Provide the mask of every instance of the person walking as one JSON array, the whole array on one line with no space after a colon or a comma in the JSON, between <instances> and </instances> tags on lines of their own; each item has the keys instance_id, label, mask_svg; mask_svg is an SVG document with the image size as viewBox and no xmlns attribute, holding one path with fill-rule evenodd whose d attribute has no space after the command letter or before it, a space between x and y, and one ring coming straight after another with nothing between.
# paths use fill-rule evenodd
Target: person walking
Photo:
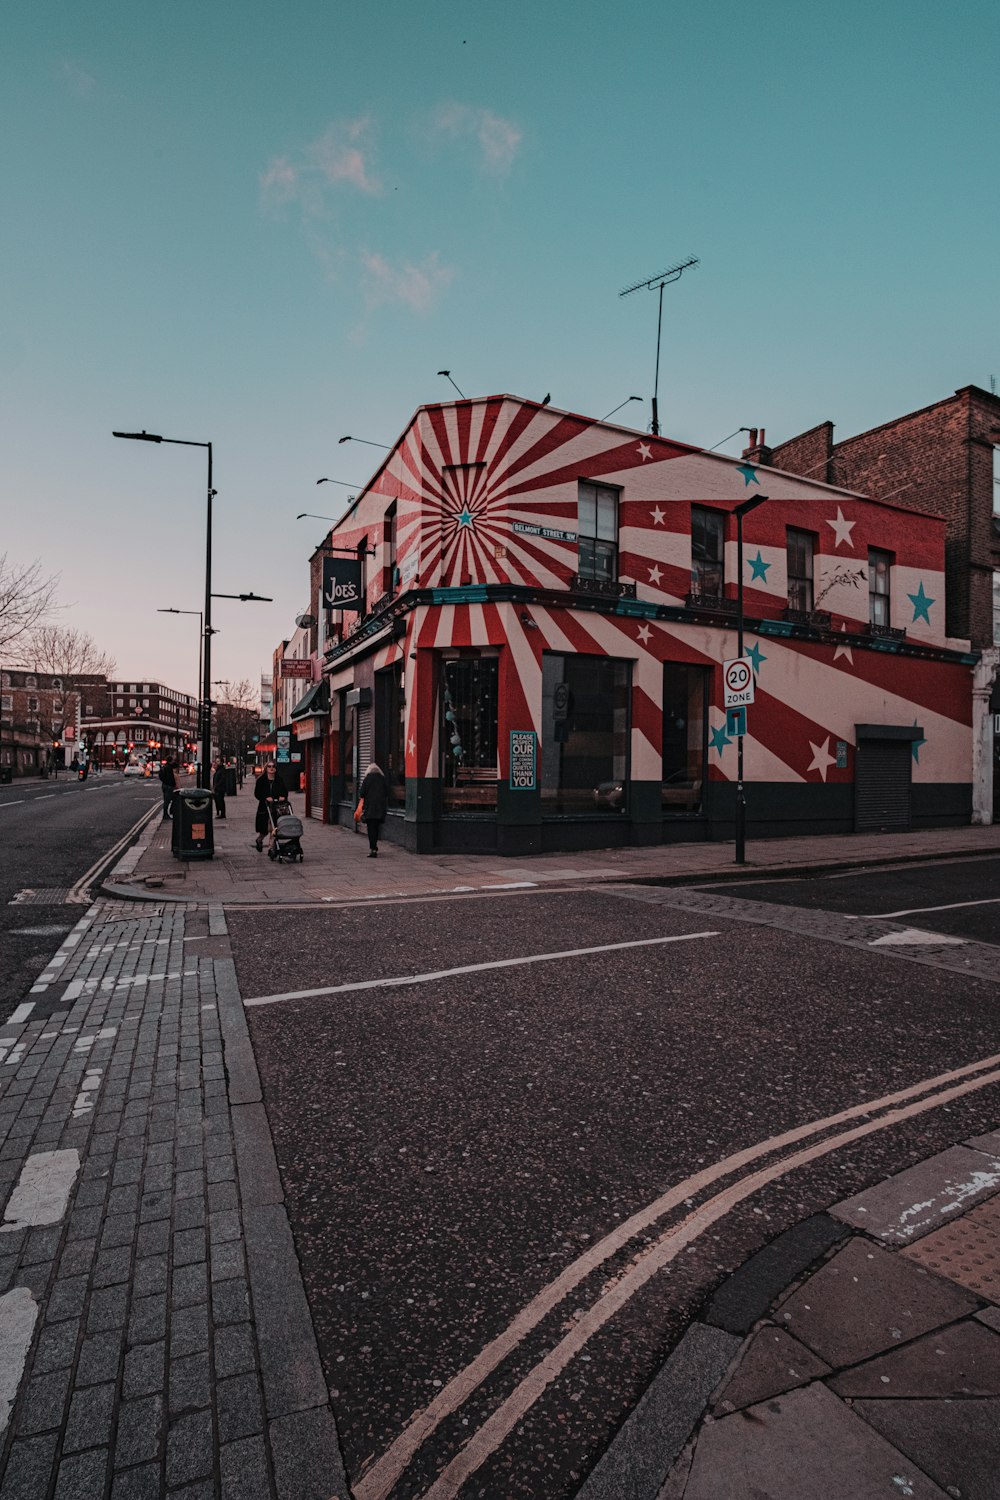
<instances>
[{"instance_id":1,"label":"person walking","mask_svg":"<svg viewBox=\"0 0 1000 1500\"><path fill-rule=\"evenodd\" d=\"M367 767L360 788L360 800L362 804L361 820L366 823L369 843L369 858L377 857L380 831L387 812L387 786L385 776L378 765L372 761Z\"/></svg>"},{"instance_id":2,"label":"person walking","mask_svg":"<svg viewBox=\"0 0 1000 1500\"><path fill-rule=\"evenodd\" d=\"M277 769L275 762L269 761L265 766L263 774L257 780L254 791L258 806L255 819L256 847L258 852L263 852L263 838L270 833L269 804L273 807L274 802L288 799L288 789L282 774Z\"/></svg>"},{"instance_id":3,"label":"person walking","mask_svg":"<svg viewBox=\"0 0 1000 1500\"><path fill-rule=\"evenodd\" d=\"M227 769L221 760L214 764L212 783L212 787L217 819L224 820L226 816L226 808L225 797L227 781Z\"/></svg>"},{"instance_id":4,"label":"person walking","mask_svg":"<svg viewBox=\"0 0 1000 1500\"><path fill-rule=\"evenodd\" d=\"M168 755L162 762L158 775L161 785L163 800L163 819L170 819L172 815L172 805L177 786L177 780L175 760L172 755Z\"/></svg>"}]
</instances>

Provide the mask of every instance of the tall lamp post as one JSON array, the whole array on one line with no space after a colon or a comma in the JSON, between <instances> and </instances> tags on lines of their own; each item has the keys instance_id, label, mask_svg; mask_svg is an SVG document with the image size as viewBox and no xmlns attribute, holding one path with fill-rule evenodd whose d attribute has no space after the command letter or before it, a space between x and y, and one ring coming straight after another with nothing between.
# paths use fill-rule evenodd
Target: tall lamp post
<instances>
[{"instance_id":1,"label":"tall lamp post","mask_svg":"<svg viewBox=\"0 0 1000 1500\"><path fill-rule=\"evenodd\" d=\"M167 607L158 609L157 612L196 616L199 620L198 684L198 707L197 730L200 739L202 707L202 645L204 637L204 615L202 611L185 610Z\"/></svg>"},{"instance_id":2,"label":"tall lamp post","mask_svg":"<svg viewBox=\"0 0 1000 1500\"><path fill-rule=\"evenodd\" d=\"M213 488L213 455L211 442L172 439L153 434L115 431L112 436L124 439L176 445L201 447L207 451L207 494L205 592L202 655L202 690L206 698L210 695L211 665L211 640L213 632L211 624L212 502L216 492ZM201 763L199 769L199 785L203 788L209 787L209 764L211 753L211 708L203 702L201 706Z\"/></svg>"},{"instance_id":3,"label":"tall lamp post","mask_svg":"<svg viewBox=\"0 0 1000 1500\"><path fill-rule=\"evenodd\" d=\"M741 660L744 655L744 592L743 569L743 517L768 500L768 495L758 494L733 507L737 522L737 655ZM735 862L740 865L745 864L745 841L746 813L744 779L744 738L741 734L737 739L737 786L735 816Z\"/></svg>"}]
</instances>

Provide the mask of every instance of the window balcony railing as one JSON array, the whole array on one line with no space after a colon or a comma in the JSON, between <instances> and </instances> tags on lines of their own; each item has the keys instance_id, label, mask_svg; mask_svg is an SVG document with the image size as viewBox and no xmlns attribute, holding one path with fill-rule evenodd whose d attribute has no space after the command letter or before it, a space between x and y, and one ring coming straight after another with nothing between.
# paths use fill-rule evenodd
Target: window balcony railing
<instances>
[{"instance_id":1,"label":"window balcony railing","mask_svg":"<svg viewBox=\"0 0 1000 1500\"><path fill-rule=\"evenodd\" d=\"M783 617L786 622L823 629L829 629L832 624L832 616L830 612L821 610L806 610L790 607L786 607L783 611Z\"/></svg>"},{"instance_id":2,"label":"window balcony railing","mask_svg":"<svg viewBox=\"0 0 1000 1500\"><path fill-rule=\"evenodd\" d=\"M693 590L686 595L686 606L693 610L716 614L735 615L737 611L737 601L720 593L711 593L700 590Z\"/></svg>"},{"instance_id":3,"label":"window balcony railing","mask_svg":"<svg viewBox=\"0 0 1000 1500\"><path fill-rule=\"evenodd\" d=\"M895 627L888 625L869 622L863 627L868 635L882 639L901 640L906 638L906 629L902 627Z\"/></svg>"},{"instance_id":4,"label":"window balcony railing","mask_svg":"<svg viewBox=\"0 0 1000 1500\"><path fill-rule=\"evenodd\" d=\"M591 577L575 573L570 580L570 586L573 591L593 594L609 598L637 598L637 587L634 582Z\"/></svg>"}]
</instances>

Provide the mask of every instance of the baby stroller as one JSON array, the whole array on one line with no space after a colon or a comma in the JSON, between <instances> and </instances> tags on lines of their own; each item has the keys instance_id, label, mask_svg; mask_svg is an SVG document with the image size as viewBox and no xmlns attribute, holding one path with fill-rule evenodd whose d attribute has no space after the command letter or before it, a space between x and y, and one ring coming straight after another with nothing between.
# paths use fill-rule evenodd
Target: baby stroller
<instances>
[{"instance_id":1,"label":"baby stroller","mask_svg":"<svg viewBox=\"0 0 1000 1500\"><path fill-rule=\"evenodd\" d=\"M268 805L268 814L271 827L268 858L282 862L302 862L304 857L301 846L303 827L301 820L291 812L288 801L283 800Z\"/></svg>"}]
</instances>

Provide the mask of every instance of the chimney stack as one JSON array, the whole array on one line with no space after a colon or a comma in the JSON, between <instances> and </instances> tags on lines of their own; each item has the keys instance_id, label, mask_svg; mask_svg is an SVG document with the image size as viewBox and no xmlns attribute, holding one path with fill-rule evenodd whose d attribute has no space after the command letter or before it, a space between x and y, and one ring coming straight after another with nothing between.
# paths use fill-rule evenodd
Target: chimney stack
<instances>
[{"instance_id":1,"label":"chimney stack","mask_svg":"<svg viewBox=\"0 0 1000 1500\"><path fill-rule=\"evenodd\" d=\"M772 450L765 445L766 430L762 427L759 429L755 427L750 429L748 446L743 450L741 457L746 461L754 465L769 465L772 457Z\"/></svg>"}]
</instances>

